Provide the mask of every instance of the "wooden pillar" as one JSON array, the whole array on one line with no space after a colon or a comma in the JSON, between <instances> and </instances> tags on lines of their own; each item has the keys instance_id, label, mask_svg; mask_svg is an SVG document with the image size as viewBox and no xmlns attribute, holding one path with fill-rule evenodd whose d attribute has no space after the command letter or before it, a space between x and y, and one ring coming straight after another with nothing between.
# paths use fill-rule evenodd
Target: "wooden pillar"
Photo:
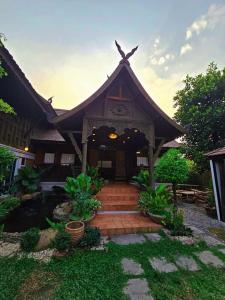
<instances>
[{"instance_id":1,"label":"wooden pillar","mask_svg":"<svg viewBox=\"0 0 225 300\"><path fill-rule=\"evenodd\" d=\"M153 175L154 171L154 163L153 152L153 148L151 144L149 142L148 151L148 158L149 166L150 182L150 186L153 187L154 187Z\"/></svg>"},{"instance_id":2,"label":"wooden pillar","mask_svg":"<svg viewBox=\"0 0 225 300\"><path fill-rule=\"evenodd\" d=\"M86 173L87 163L87 142L86 142L81 145L83 145L82 152L82 173Z\"/></svg>"}]
</instances>

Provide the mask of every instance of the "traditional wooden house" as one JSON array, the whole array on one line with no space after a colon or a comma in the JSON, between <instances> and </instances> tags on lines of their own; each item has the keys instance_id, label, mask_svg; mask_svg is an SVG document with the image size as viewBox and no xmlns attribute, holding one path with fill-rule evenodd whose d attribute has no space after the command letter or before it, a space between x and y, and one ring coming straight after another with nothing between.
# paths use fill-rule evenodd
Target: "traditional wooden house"
<instances>
[{"instance_id":1,"label":"traditional wooden house","mask_svg":"<svg viewBox=\"0 0 225 300\"><path fill-rule=\"evenodd\" d=\"M9 119L16 124L13 130L9 129L10 135L5 134L6 129L2 129L0 136L0 142L23 150L26 145L30 148L28 152L35 160L35 164L44 167L48 167L43 179L43 186L60 185L65 181L66 176L86 171L88 165L100 167L103 178L122 181L128 180L137 173L140 168L148 168L152 174L154 163L164 144L183 134L183 128L165 114L152 99L145 90L137 78L130 66L128 58L134 53L135 49L126 55L117 47L123 57L118 66L112 74L96 92L83 102L71 110L54 110L50 103L37 94L5 48L0 49L0 54L9 75L0 81L0 96L15 108L21 121L8 116L4 116L4 122L1 118L1 126L8 128ZM22 131L18 129L23 123L26 119L27 128ZM17 137L17 132L21 133L21 138Z\"/></svg>"},{"instance_id":2,"label":"traditional wooden house","mask_svg":"<svg viewBox=\"0 0 225 300\"><path fill-rule=\"evenodd\" d=\"M216 149L205 154L209 160L210 162L210 166L212 179L214 196L217 215L217 219L224 222L225 220L225 147L221 147L221 148Z\"/></svg>"}]
</instances>

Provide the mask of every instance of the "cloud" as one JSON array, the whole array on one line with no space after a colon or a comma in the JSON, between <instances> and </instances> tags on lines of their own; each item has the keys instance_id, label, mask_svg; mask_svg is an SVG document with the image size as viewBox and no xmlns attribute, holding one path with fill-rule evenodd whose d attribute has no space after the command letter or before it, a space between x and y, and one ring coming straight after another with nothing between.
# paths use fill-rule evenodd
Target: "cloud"
<instances>
[{"instance_id":1,"label":"cloud","mask_svg":"<svg viewBox=\"0 0 225 300\"><path fill-rule=\"evenodd\" d=\"M181 56L188 52L192 50L192 46L188 43L184 45L183 45L180 50L180 54Z\"/></svg>"},{"instance_id":2,"label":"cloud","mask_svg":"<svg viewBox=\"0 0 225 300\"><path fill-rule=\"evenodd\" d=\"M212 29L210 30L214 29L217 24L224 24L225 22L225 5L211 5L208 10L206 14L202 15L199 19L195 21L187 28L186 33L186 40L188 40L193 37L194 34L198 35L204 30L207 28Z\"/></svg>"}]
</instances>

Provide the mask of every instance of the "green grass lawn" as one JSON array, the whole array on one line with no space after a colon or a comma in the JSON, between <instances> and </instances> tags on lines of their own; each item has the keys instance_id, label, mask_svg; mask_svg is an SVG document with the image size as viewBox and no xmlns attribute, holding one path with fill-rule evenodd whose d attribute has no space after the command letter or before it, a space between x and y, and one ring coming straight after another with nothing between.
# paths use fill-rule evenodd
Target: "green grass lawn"
<instances>
[{"instance_id":1,"label":"green grass lawn","mask_svg":"<svg viewBox=\"0 0 225 300\"><path fill-rule=\"evenodd\" d=\"M193 246L182 245L180 242L174 241L165 238L156 243L148 242L140 244L125 246L121 246L110 243L108 248L108 252L96 251L76 251L72 256L61 259L55 260L48 264L40 264L31 259L24 259L18 260L14 258L4 258L0 259L0 300L21 299L31 299L35 300L40 299L78 299L103 300L110 299L117 300L126 299L122 292L123 288L129 278L134 278L134 276L124 275L121 268L121 259L125 257L132 258L142 265L145 274L139 277L147 278L151 291L152 296L157 300L176 299L186 299L190 300L197 299L225 299L225 269L218 269L211 267L207 267L194 257L201 268L198 272L179 271L167 274L158 273L152 269L148 261L148 257L159 256L164 256L173 261L177 254L193 254L194 252L208 249L204 243ZM225 257L214 248L210 250L218 255L225 263Z\"/></svg>"}]
</instances>

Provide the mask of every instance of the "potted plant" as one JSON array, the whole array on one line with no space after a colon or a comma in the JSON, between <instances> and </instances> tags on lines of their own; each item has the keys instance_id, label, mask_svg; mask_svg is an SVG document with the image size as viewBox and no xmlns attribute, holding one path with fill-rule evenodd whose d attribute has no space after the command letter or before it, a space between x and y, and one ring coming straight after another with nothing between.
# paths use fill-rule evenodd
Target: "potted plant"
<instances>
[{"instance_id":1,"label":"potted plant","mask_svg":"<svg viewBox=\"0 0 225 300\"><path fill-rule=\"evenodd\" d=\"M27 166L20 169L19 168L18 174L15 179L14 184L11 190L19 195L20 195L22 200L27 200L31 199L37 195L38 194L40 179L40 174L33 168L29 166Z\"/></svg>"},{"instance_id":2,"label":"potted plant","mask_svg":"<svg viewBox=\"0 0 225 300\"><path fill-rule=\"evenodd\" d=\"M101 202L93 198L92 195L91 185L92 185L91 177L85 174L81 173L80 175L75 178L71 177L67 177L66 182L64 187L66 192L69 194L71 200L72 208L72 212L69 219L73 221L67 224L65 230L70 233L74 242L77 240L76 237L79 239L84 233L84 222L88 223L92 219L94 218L96 210L101 206Z\"/></svg>"},{"instance_id":3,"label":"potted plant","mask_svg":"<svg viewBox=\"0 0 225 300\"><path fill-rule=\"evenodd\" d=\"M138 205L140 210L146 215L150 216L150 218L154 221L160 225L165 218L166 212L170 205L170 196L166 189L166 185L162 184L160 184L156 189L150 188L152 187L147 187L147 190L141 193L140 198Z\"/></svg>"},{"instance_id":4,"label":"potted plant","mask_svg":"<svg viewBox=\"0 0 225 300\"><path fill-rule=\"evenodd\" d=\"M100 177L99 170L99 168L90 166L88 166L87 169L87 177L88 175L91 179L91 191L93 195L96 195L101 189L104 183L104 179Z\"/></svg>"},{"instance_id":5,"label":"potted plant","mask_svg":"<svg viewBox=\"0 0 225 300\"><path fill-rule=\"evenodd\" d=\"M140 171L137 176L133 176L132 179L133 181L137 183L142 190L144 190L149 186L150 180L150 174L148 170L140 170Z\"/></svg>"}]
</instances>

